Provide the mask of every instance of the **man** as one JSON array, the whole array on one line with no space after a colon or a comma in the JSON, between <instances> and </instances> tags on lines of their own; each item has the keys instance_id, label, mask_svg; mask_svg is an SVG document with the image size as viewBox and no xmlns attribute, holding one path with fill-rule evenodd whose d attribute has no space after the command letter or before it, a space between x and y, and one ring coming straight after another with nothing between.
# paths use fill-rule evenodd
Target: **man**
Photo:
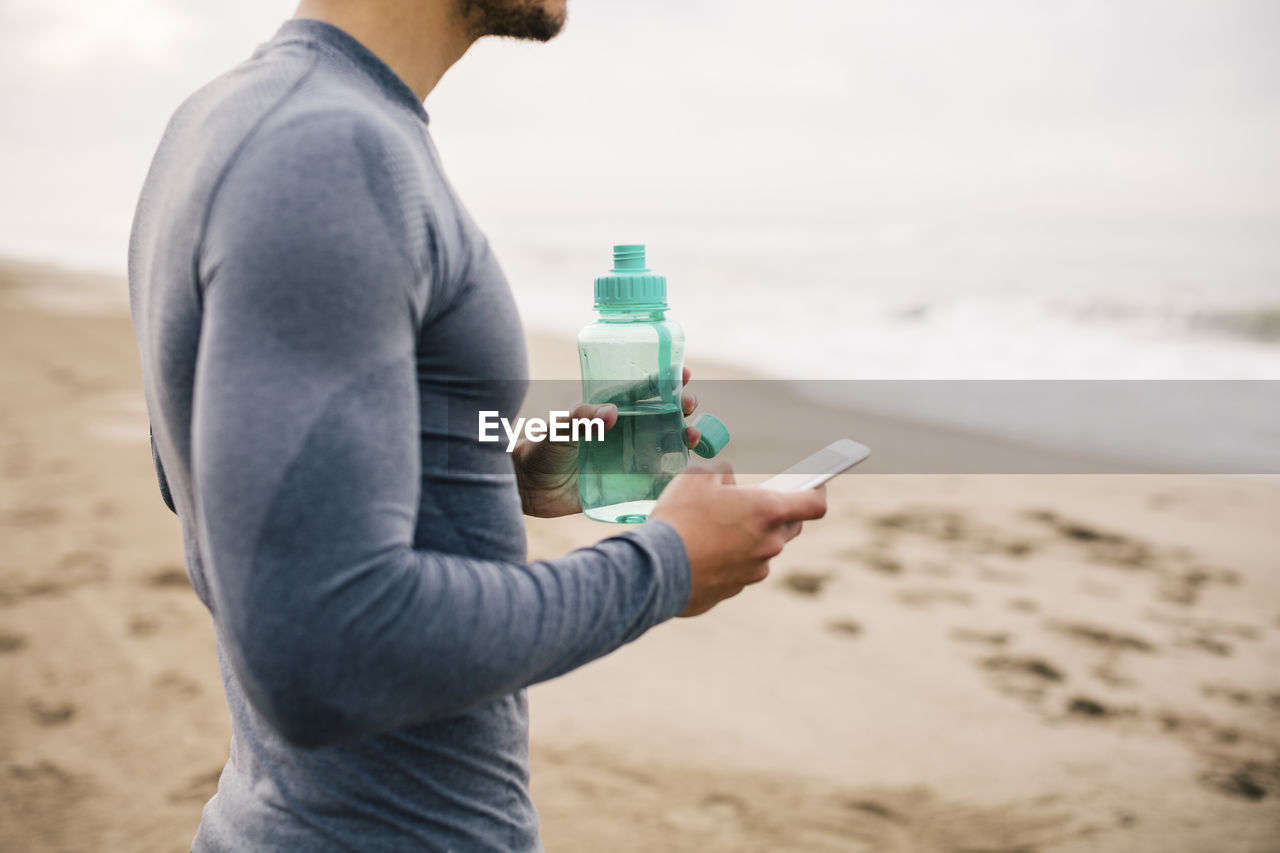
<instances>
[{"instance_id":1,"label":"man","mask_svg":"<svg viewBox=\"0 0 1280 853\"><path fill-rule=\"evenodd\" d=\"M727 465L710 465L672 481L647 523L555 560L527 563L521 511L556 516L578 511L573 445L523 444L511 455L447 414L449 402L514 416L528 382L522 333L508 285L482 234L453 195L430 140L422 100L475 39L490 34L549 40L564 23L564 0L303 0L296 16L247 61L190 97L171 119L140 198L130 248L130 293L162 494L180 520L189 576L213 618L233 731L228 762L194 840L194 850L537 850L537 819L528 791L526 688L604 655L671 616L699 614L765 576L769 562L805 521L825 513L825 494L782 495L735 486ZM581 407L577 413L617 420L613 407Z\"/></svg>"}]
</instances>

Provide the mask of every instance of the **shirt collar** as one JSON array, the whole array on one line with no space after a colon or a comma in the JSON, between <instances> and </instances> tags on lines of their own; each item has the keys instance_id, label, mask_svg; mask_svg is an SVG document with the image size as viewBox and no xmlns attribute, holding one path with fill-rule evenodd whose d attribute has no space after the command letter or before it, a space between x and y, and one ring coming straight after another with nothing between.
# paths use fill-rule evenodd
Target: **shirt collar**
<instances>
[{"instance_id":1,"label":"shirt collar","mask_svg":"<svg viewBox=\"0 0 1280 853\"><path fill-rule=\"evenodd\" d=\"M324 45L338 52L368 74L392 99L403 103L425 122L429 120L423 103L405 81L371 50L345 31L327 22L309 18L293 18L283 22L271 43L296 40L310 41Z\"/></svg>"}]
</instances>

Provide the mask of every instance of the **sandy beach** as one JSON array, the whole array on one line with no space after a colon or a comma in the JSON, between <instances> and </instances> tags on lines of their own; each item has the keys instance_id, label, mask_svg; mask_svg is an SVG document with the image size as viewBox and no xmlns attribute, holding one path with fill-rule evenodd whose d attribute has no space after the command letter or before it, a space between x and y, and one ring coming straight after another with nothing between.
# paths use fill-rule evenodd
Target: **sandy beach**
<instances>
[{"instance_id":1,"label":"sandy beach","mask_svg":"<svg viewBox=\"0 0 1280 853\"><path fill-rule=\"evenodd\" d=\"M700 619L670 621L614 655L531 690L534 790L549 851L1037 851L1181 851L1275 853L1280 845L1280 487L1212 477L883 475L871 470L839 479L830 489L830 510L775 562L771 578ZM136 351L124 303L124 283L7 261L0 274L0 851L185 851L226 758L229 730L208 615L192 593L182 563L177 522L160 501L151 467ZM528 523L531 558L551 557L602 538L610 529L579 517ZM536 376L574 376L572 343L535 336L530 342ZM938 430L937 452L1007 452L1007 448ZM920 429L880 419L872 445L891 448L896 432ZM692 351L687 359L700 377L720 374Z\"/></svg>"}]
</instances>

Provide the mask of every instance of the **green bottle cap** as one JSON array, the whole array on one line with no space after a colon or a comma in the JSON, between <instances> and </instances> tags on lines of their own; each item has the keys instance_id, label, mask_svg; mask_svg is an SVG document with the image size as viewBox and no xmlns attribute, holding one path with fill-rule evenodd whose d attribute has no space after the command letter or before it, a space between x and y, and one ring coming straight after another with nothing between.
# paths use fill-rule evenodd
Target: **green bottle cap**
<instances>
[{"instance_id":1,"label":"green bottle cap","mask_svg":"<svg viewBox=\"0 0 1280 853\"><path fill-rule=\"evenodd\" d=\"M614 266L610 272L595 279L595 308L600 309L663 309L667 307L665 276L653 273L645 266L645 246L641 244L621 244L613 246Z\"/></svg>"},{"instance_id":2,"label":"green bottle cap","mask_svg":"<svg viewBox=\"0 0 1280 853\"><path fill-rule=\"evenodd\" d=\"M701 434L699 441L693 449L694 453L704 458L713 458L730 442L730 434L728 428L720 419L713 415L705 413L697 416L689 424L698 428Z\"/></svg>"}]
</instances>

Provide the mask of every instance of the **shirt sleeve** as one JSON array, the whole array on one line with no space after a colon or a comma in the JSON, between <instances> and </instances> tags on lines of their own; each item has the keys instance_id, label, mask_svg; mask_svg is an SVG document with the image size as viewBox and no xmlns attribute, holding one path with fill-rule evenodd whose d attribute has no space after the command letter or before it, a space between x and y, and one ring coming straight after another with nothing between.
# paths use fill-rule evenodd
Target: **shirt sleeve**
<instances>
[{"instance_id":1,"label":"shirt sleeve","mask_svg":"<svg viewBox=\"0 0 1280 853\"><path fill-rule=\"evenodd\" d=\"M253 705L287 740L313 747L451 715L599 658L683 609L690 593L687 553L674 527L656 521L557 559L523 564L476 559L412 547L419 497L419 423L415 351L427 263L409 249L411 208L396 193L394 155L378 126L336 114L297 119L246 145L224 176L210 207L198 258L203 312L194 401L192 466L198 534L223 648Z\"/></svg>"}]
</instances>

